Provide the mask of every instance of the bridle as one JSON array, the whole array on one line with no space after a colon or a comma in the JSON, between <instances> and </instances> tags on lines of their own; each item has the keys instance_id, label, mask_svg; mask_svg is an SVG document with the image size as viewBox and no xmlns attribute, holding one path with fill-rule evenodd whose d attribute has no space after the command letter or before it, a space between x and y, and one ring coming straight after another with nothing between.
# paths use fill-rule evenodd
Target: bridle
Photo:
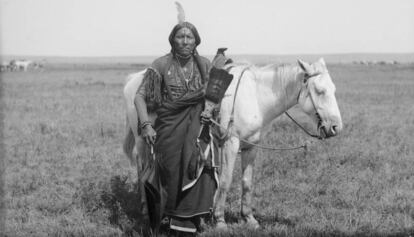
<instances>
[{"instance_id":1,"label":"bridle","mask_svg":"<svg viewBox=\"0 0 414 237\"><path fill-rule=\"evenodd\" d=\"M324 139L320 134L318 135L313 134L308 131L293 118L286 110L285 113L290 119L308 135L315 138L322 140ZM313 108L314 106L315 114L318 120L318 124L317 125L319 131L322 127L322 120L319 114L313 98L312 95L312 93L310 91L308 92ZM306 88L308 88L310 79L311 79L322 74L318 72L319 73L307 74L304 75L306 80ZM301 88L298 94L297 101L298 105L302 92L303 86L301 86ZM286 92L285 91L285 96L287 96Z\"/></svg>"}]
</instances>

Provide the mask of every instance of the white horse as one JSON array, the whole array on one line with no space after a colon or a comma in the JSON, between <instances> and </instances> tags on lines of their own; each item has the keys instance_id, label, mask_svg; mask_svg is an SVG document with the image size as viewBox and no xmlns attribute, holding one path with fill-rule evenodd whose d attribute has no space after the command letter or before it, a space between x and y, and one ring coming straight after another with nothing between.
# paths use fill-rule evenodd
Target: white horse
<instances>
[{"instance_id":1,"label":"white horse","mask_svg":"<svg viewBox=\"0 0 414 237\"><path fill-rule=\"evenodd\" d=\"M241 150L242 180L242 190L241 213L248 224L255 228L260 227L252 212L252 199L253 171L255 147L241 141L241 139L246 140L250 143L259 143L262 131L265 126L296 104L308 115L309 115L317 126L321 137L326 138L337 135L342 130L342 122L335 96L335 87L328 72L324 59L311 64L298 60L299 65L267 66L262 68L239 66L231 68L229 72L235 76L221 103L220 116L220 123L223 128L227 128L230 135L222 147L222 159L220 181L220 186L215 201L215 215L217 222L217 227L222 228L227 227L224 218L224 211L226 196L232 182L232 175L238 151ZM240 84L236 94L236 86L239 80ZM234 120L228 128L232 115Z\"/></svg>"},{"instance_id":2,"label":"white horse","mask_svg":"<svg viewBox=\"0 0 414 237\"><path fill-rule=\"evenodd\" d=\"M8 71L9 69L9 62L5 61L2 61L0 67L0 72Z\"/></svg>"},{"instance_id":3,"label":"white horse","mask_svg":"<svg viewBox=\"0 0 414 237\"><path fill-rule=\"evenodd\" d=\"M142 138L138 133L138 117L134 101L136 93L138 89L142 82L146 69L137 73L131 74L127 77L123 92L127 111L127 128L128 132L124 140L123 149L132 164L136 165L138 176L142 169L142 159L141 155L143 152L145 146L145 142ZM154 123L156 117L155 113L148 113L150 121Z\"/></svg>"},{"instance_id":4,"label":"white horse","mask_svg":"<svg viewBox=\"0 0 414 237\"><path fill-rule=\"evenodd\" d=\"M294 105L299 104L301 109L312 118L317 126L321 137L327 138L338 134L342 128L342 122L335 96L335 87L328 72L324 60L321 59L313 64L309 64L299 60L299 65L269 66L261 68L243 65L230 65L226 67L234 77L221 103L220 114L220 124L222 132L229 134L222 148L222 159L219 189L215 197L215 215L218 229L227 227L224 218L224 210L226 195L232 182L232 175L238 151L241 150L242 166L242 198L241 213L247 223L255 228L260 227L252 212L252 193L254 153L255 147L240 140L246 140L251 143L258 143L263 128L272 121ZM138 164L140 164L139 150L144 148L144 142L135 131L137 130L137 115L133 101L136 90L141 82L145 71L128 76L129 80L124 89L124 95L126 100L128 113L129 131L124 143L124 151L133 160L132 152L133 146L138 148L136 158Z\"/></svg>"},{"instance_id":5,"label":"white horse","mask_svg":"<svg viewBox=\"0 0 414 237\"><path fill-rule=\"evenodd\" d=\"M29 66L33 64L33 62L29 60L25 60L25 59L23 60L12 60L11 63L12 67L17 70L21 70L26 71L28 70Z\"/></svg>"}]
</instances>

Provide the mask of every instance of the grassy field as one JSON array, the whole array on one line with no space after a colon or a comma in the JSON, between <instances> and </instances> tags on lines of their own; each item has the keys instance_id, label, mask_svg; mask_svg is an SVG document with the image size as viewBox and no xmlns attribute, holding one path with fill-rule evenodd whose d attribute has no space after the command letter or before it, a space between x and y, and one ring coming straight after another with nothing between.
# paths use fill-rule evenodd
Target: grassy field
<instances>
[{"instance_id":1,"label":"grassy field","mask_svg":"<svg viewBox=\"0 0 414 237\"><path fill-rule=\"evenodd\" d=\"M218 232L207 225L201 236L413 236L414 229L414 66L409 64L399 65L378 65L370 66L338 64L328 66L337 90L337 98L344 124L343 133L339 136L322 142L318 141L311 142L308 150L274 152L261 150L257 152L255 172L255 214L262 227L258 230L250 230L244 227L239 214L240 200L240 183L235 182L228 197L226 218L232 224L229 232ZM122 93L124 79L127 74L142 69L142 65L62 65L48 66L44 71L2 73L2 104L4 124L3 135L6 170L4 175L5 191L6 222L5 235L10 236L130 236L138 235L133 231L136 209L137 192L134 183L136 172L122 152L122 142L125 132L125 114ZM283 115L267 128L262 144L278 146L287 146L311 140ZM236 181L241 179L239 164L234 175Z\"/></svg>"}]
</instances>

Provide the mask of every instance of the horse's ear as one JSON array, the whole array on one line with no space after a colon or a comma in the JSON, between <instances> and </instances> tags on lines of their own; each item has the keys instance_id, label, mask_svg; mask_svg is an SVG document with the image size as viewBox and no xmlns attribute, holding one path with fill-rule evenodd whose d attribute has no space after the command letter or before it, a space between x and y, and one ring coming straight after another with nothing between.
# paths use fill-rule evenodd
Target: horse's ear
<instances>
[{"instance_id":1,"label":"horse's ear","mask_svg":"<svg viewBox=\"0 0 414 237\"><path fill-rule=\"evenodd\" d=\"M298 58L298 63L301 68L306 74L311 75L312 73L312 68L308 63L303 61L299 59Z\"/></svg>"},{"instance_id":2,"label":"horse's ear","mask_svg":"<svg viewBox=\"0 0 414 237\"><path fill-rule=\"evenodd\" d=\"M319 61L319 63L325 67L326 67L326 64L324 59L322 58L321 58L317 61Z\"/></svg>"}]
</instances>

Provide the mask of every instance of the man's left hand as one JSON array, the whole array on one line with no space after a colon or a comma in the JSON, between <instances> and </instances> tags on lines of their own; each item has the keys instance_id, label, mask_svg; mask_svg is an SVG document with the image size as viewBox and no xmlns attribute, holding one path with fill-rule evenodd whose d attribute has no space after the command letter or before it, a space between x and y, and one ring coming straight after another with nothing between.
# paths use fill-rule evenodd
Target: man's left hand
<instances>
[{"instance_id":1,"label":"man's left hand","mask_svg":"<svg viewBox=\"0 0 414 237\"><path fill-rule=\"evenodd\" d=\"M200 116L200 118L201 124L208 125L212 124L211 123L211 120L212 116L210 112L206 111L203 111Z\"/></svg>"}]
</instances>

